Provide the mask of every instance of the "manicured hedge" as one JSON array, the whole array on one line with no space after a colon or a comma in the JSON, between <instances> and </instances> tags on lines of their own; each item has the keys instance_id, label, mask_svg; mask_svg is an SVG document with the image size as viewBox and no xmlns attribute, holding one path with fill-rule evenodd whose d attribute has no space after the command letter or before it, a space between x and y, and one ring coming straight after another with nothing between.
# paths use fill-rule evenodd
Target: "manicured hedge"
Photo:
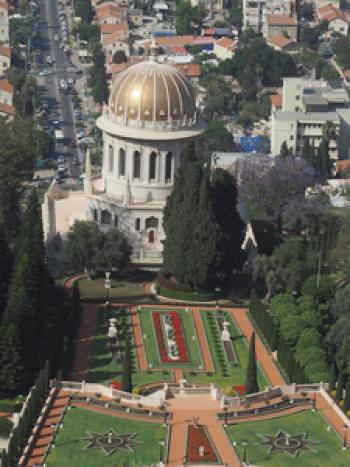
<instances>
[{"instance_id":1,"label":"manicured hedge","mask_svg":"<svg viewBox=\"0 0 350 467\"><path fill-rule=\"evenodd\" d=\"M22 406L22 402L14 400L6 399L2 399L4 400L0 400L0 412L8 413L19 412L20 412Z\"/></svg>"},{"instance_id":2,"label":"manicured hedge","mask_svg":"<svg viewBox=\"0 0 350 467\"><path fill-rule=\"evenodd\" d=\"M195 292L197 291L189 292L185 292L181 291L171 290L156 282L156 290L158 294L162 296L179 300L190 301L196 301L201 302L212 301L217 298L216 294L212 292Z\"/></svg>"},{"instance_id":3,"label":"manicured hedge","mask_svg":"<svg viewBox=\"0 0 350 467\"><path fill-rule=\"evenodd\" d=\"M6 419L7 418L0 417L0 436L3 437L7 438L11 431L13 424L10 420Z\"/></svg>"}]
</instances>

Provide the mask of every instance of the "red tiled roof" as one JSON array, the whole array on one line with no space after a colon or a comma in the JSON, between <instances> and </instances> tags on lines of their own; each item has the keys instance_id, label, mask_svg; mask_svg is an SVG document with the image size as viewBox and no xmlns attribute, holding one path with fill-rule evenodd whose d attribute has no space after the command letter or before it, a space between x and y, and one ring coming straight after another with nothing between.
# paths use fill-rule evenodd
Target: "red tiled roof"
<instances>
[{"instance_id":1,"label":"red tiled roof","mask_svg":"<svg viewBox=\"0 0 350 467\"><path fill-rule=\"evenodd\" d=\"M14 106L7 104L0 103L0 113L4 113L6 114L13 115L15 114L15 110Z\"/></svg>"},{"instance_id":2,"label":"red tiled roof","mask_svg":"<svg viewBox=\"0 0 350 467\"><path fill-rule=\"evenodd\" d=\"M109 17L122 18L124 14L123 10L114 5L107 4L107 5L102 4L101 6L96 7L96 15L99 20L104 19Z\"/></svg>"},{"instance_id":3,"label":"red tiled roof","mask_svg":"<svg viewBox=\"0 0 350 467\"><path fill-rule=\"evenodd\" d=\"M350 167L350 159L344 159L346 160L342 160L336 161L336 173L340 173Z\"/></svg>"},{"instance_id":4,"label":"red tiled roof","mask_svg":"<svg viewBox=\"0 0 350 467\"><path fill-rule=\"evenodd\" d=\"M319 17L320 17L324 20L326 20L330 22L336 19L338 19L342 20L348 24L348 20L345 14L340 10L331 4L329 4L322 7L318 9Z\"/></svg>"},{"instance_id":5,"label":"red tiled roof","mask_svg":"<svg viewBox=\"0 0 350 467\"><path fill-rule=\"evenodd\" d=\"M213 36L215 31L215 29L213 28L202 28L202 35L205 36Z\"/></svg>"},{"instance_id":6,"label":"red tiled roof","mask_svg":"<svg viewBox=\"0 0 350 467\"><path fill-rule=\"evenodd\" d=\"M102 41L103 45L108 45L114 43L114 42L123 40L125 37L125 35L121 32L123 31L117 31L111 34L106 34L102 36Z\"/></svg>"},{"instance_id":7,"label":"red tiled roof","mask_svg":"<svg viewBox=\"0 0 350 467\"><path fill-rule=\"evenodd\" d=\"M10 58L11 56L11 51L10 47L4 46L0 44L0 56L4 56Z\"/></svg>"},{"instance_id":8,"label":"red tiled roof","mask_svg":"<svg viewBox=\"0 0 350 467\"><path fill-rule=\"evenodd\" d=\"M0 1L0 9L7 10L8 12L9 6L6 2L5 2Z\"/></svg>"},{"instance_id":9,"label":"red tiled roof","mask_svg":"<svg viewBox=\"0 0 350 467\"><path fill-rule=\"evenodd\" d=\"M277 109L278 109L282 108L283 98L284 97L280 94L275 94L270 96L271 101L271 105Z\"/></svg>"},{"instance_id":10,"label":"red tiled roof","mask_svg":"<svg viewBox=\"0 0 350 467\"><path fill-rule=\"evenodd\" d=\"M184 35L182 36L158 37L156 39L156 44L161 47L165 47L170 46L174 47L181 46L189 45L193 44L194 39L193 35Z\"/></svg>"},{"instance_id":11,"label":"red tiled roof","mask_svg":"<svg viewBox=\"0 0 350 467\"><path fill-rule=\"evenodd\" d=\"M116 31L118 26L118 24L112 24L102 23L100 26L100 30L102 35L105 34L110 34Z\"/></svg>"},{"instance_id":12,"label":"red tiled roof","mask_svg":"<svg viewBox=\"0 0 350 467\"><path fill-rule=\"evenodd\" d=\"M225 37L221 37L223 38L218 39L215 44L216 44L229 50L234 50L235 48L235 43L232 39Z\"/></svg>"},{"instance_id":13,"label":"red tiled roof","mask_svg":"<svg viewBox=\"0 0 350 467\"><path fill-rule=\"evenodd\" d=\"M273 26L274 25L279 26L277 25L290 26L296 26L297 24L297 20L295 16L281 15L267 15L267 20L268 24Z\"/></svg>"},{"instance_id":14,"label":"red tiled roof","mask_svg":"<svg viewBox=\"0 0 350 467\"><path fill-rule=\"evenodd\" d=\"M0 90L5 91L5 92L13 94L14 90L14 86L8 82L8 81L4 79L0 79Z\"/></svg>"},{"instance_id":15,"label":"red tiled roof","mask_svg":"<svg viewBox=\"0 0 350 467\"><path fill-rule=\"evenodd\" d=\"M275 46L280 47L281 49L285 47L291 43L292 41L292 40L282 35L274 35L268 39L268 43Z\"/></svg>"},{"instance_id":16,"label":"red tiled roof","mask_svg":"<svg viewBox=\"0 0 350 467\"><path fill-rule=\"evenodd\" d=\"M185 75L185 76L193 78L199 78L201 74L201 64L190 63L188 64L170 64L173 66L179 71Z\"/></svg>"}]
</instances>

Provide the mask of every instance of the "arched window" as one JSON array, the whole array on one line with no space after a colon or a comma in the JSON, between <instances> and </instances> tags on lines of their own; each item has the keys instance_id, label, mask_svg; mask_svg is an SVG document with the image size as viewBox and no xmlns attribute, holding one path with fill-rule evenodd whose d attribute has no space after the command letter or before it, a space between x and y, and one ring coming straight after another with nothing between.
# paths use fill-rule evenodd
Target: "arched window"
<instances>
[{"instance_id":1,"label":"arched window","mask_svg":"<svg viewBox=\"0 0 350 467\"><path fill-rule=\"evenodd\" d=\"M153 228L158 228L159 223L159 219L153 216L146 219L145 224L146 229Z\"/></svg>"},{"instance_id":2,"label":"arched window","mask_svg":"<svg viewBox=\"0 0 350 467\"><path fill-rule=\"evenodd\" d=\"M165 174L165 180L168 181L172 179L172 173L173 167L172 169L173 160L173 156L171 151L169 151L166 155Z\"/></svg>"},{"instance_id":3,"label":"arched window","mask_svg":"<svg viewBox=\"0 0 350 467\"><path fill-rule=\"evenodd\" d=\"M141 174L141 155L139 151L135 151L134 153L133 168L133 177L139 179Z\"/></svg>"},{"instance_id":4,"label":"arched window","mask_svg":"<svg viewBox=\"0 0 350 467\"><path fill-rule=\"evenodd\" d=\"M112 218L111 214L108 210L105 210L101 211L101 224L110 225L111 225Z\"/></svg>"},{"instance_id":5,"label":"arched window","mask_svg":"<svg viewBox=\"0 0 350 467\"><path fill-rule=\"evenodd\" d=\"M157 154L154 152L153 151L150 155L149 164L149 179L151 180L155 180L156 178L156 170Z\"/></svg>"},{"instance_id":6,"label":"arched window","mask_svg":"<svg viewBox=\"0 0 350 467\"><path fill-rule=\"evenodd\" d=\"M150 230L148 235L149 243L154 243L155 241L155 235L154 230Z\"/></svg>"},{"instance_id":7,"label":"arched window","mask_svg":"<svg viewBox=\"0 0 350 467\"><path fill-rule=\"evenodd\" d=\"M95 209L93 209L93 220L96 222L98 222L98 211L95 207Z\"/></svg>"},{"instance_id":8,"label":"arched window","mask_svg":"<svg viewBox=\"0 0 350 467\"><path fill-rule=\"evenodd\" d=\"M118 170L119 172L119 176L125 176L126 157L126 155L125 150L121 148L119 151L119 166Z\"/></svg>"},{"instance_id":9,"label":"arched window","mask_svg":"<svg viewBox=\"0 0 350 467\"><path fill-rule=\"evenodd\" d=\"M112 172L113 172L114 168L114 155L113 146L111 145L109 145L108 150L109 167L109 171Z\"/></svg>"},{"instance_id":10,"label":"arched window","mask_svg":"<svg viewBox=\"0 0 350 467\"><path fill-rule=\"evenodd\" d=\"M136 231L140 231L141 225L140 218L137 218L135 221L135 229Z\"/></svg>"}]
</instances>

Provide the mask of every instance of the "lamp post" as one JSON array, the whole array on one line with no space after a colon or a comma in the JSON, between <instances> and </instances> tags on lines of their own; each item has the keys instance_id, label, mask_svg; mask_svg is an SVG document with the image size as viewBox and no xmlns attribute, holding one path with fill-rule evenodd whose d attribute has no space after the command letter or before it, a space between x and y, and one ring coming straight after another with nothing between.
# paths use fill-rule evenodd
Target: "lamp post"
<instances>
[{"instance_id":1,"label":"lamp post","mask_svg":"<svg viewBox=\"0 0 350 467\"><path fill-rule=\"evenodd\" d=\"M106 272L105 275L105 281L104 286L106 290L106 304L109 304L109 291L111 287L111 280L110 278L111 274L110 272Z\"/></svg>"},{"instance_id":2,"label":"lamp post","mask_svg":"<svg viewBox=\"0 0 350 467\"><path fill-rule=\"evenodd\" d=\"M242 463L247 465L248 464L247 457L247 448L248 444L249 444L247 440L242 440L241 443L243 447L243 450Z\"/></svg>"},{"instance_id":3,"label":"lamp post","mask_svg":"<svg viewBox=\"0 0 350 467\"><path fill-rule=\"evenodd\" d=\"M349 429L349 425L345 424L343 426L344 431L343 442L343 450L346 450L347 448L347 430Z\"/></svg>"},{"instance_id":4,"label":"lamp post","mask_svg":"<svg viewBox=\"0 0 350 467\"><path fill-rule=\"evenodd\" d=\"M216 306L215 304L216 311L219 311L218 297L216 297ZM221 288L220 287L216 287L215 290L216 294L220 294L221 290Z\"/></svg>"},{"instance_id":5,"label":"lamp post","mask_svg":"<svg viewBox=\"0 0 350 467\"><path fill-rule=\"evenodd\" d=\"M225 405L224 407L223 407L225 419L224 417L224 427L227 427L228 423L228 408L226 404Z\"/></svg>"},{"instance_id":6,"label":"lamp post","mask_svg":"<svg viewBox=\"0 0 350 467\"><path fill-rule=\"evenodd\" d=\"M160 466L161 466L165 465L163 463L163 449L165 445L165 441L163 440L159 440L160 451L159 458L159 462Z\"/></svg>"},{"instance_id":7,"label":"lamp post","mask_svg":"<svg viewBox=\"0 0 350 467\"><path fill-rule=\"evenodd\" d=\"M163 426L166 427L167 423L167 416L166 407L163 403L160 408L161 408L163 415Z\"/></svg>"}]
</instances>

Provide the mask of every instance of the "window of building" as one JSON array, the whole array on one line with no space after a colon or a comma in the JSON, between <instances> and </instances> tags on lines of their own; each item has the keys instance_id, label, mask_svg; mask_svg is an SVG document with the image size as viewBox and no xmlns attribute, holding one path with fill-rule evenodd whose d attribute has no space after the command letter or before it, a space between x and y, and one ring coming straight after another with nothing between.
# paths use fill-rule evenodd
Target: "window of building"
<instances>
[{"instance_id":1,"label":"window of building","mask_svg":"<svg viewBox=\"0 0 350 467\"><path fill-rule=\"evenodd\" d=\"M97 209L93 209L93 220L96 222L98 222L98 211Z\"/></svg>"},{"instance_id":2,"label":"window of building","mask_svg":"<svg viewBox=\"0 0 350 467\"><path fill-rule=\"evenodd\" d=\"M111 213L107 210L103 210L101 213L101 224L110 225L111 225L112 218Z\"/></svg>"},{"instance_id":3,"label":"window of building","mask_svg":"<svg viewBox=\"0 0 350 467\"><path fill-rule=\"evenodd\" d=\"M157 154L154 152L153 151L150 155L149 164L149 179L151 180L155 180L156 178L156 170Z\"/></svg>"},{"instance_id":4,"label":"window of building","mask_svg":"<svg viewBox=\"0 0 350 467\"><path fill-rule=\"evenodd\" d=\"M114 217L114 226L115 228L118 227L118 217L116 214Z\"/></svg>"},{"instance_id":5,"label":"window of building","mask_svg":"<svg viewBox=\"0 0 350 467\"><path fill-rule=\"evenodd\" d=\"M299 100L300 99L300 95L296 95L296 100Z\"/></svg>"},{"instance_id":6,"label":"window of building","mask_svg":"<svg viewBox=\"0 0 350 467\"><path fill-rule=\"evenodd\" d=\"M155 241L155 235L154 230L150 230L148 234L149 243L154 243Z\"/></svg>"},{"instance_id":7,"label":"window of building","mask_svg":"<svg viewBox=\"0 0 350 467\"><path fill-rule=\"evenodd\" d=\"M114 155L113 146L111 145L110 144L108 148L109 166L109 171L112 172L113 172L114 168Z\"/></svg>"},{"instance_id":8,"label":"window of building","mask_svg":"<svg viewBox=\"0 0 350 467\"><path fill-rule=\"evenodd\" d=\"M294 140L294 135L290 135L290 139L291 141Z\"/></svg>"},{"instance_id":9,"label":"window of building","mask_svg":"<svg viewBox=\"0 0 350 467\"><path fill-rule=\"evenodd\" d=\"M140 231L141 227L141 222L140 218L136 218L135 223L135 229L136 231Z\"/></svg>"},{"instance_id":10,"label":"window of building","mask_svg":"<svg viewBox=\"0 0 350 467\"><path fill-rule=\"evenodd\" d=\"M159 219L153 216L148 218L147 217L145 224L146 229L153 228L158 228L159 223Z\"/></svg>"},{"instance_id":11,"label":"window of building","mask_svg":"<svg viewBox=\"0 0 350 467\"><path fill-rule=\"evenodd\" d=\"M125 175L126 155L125 150L121 148L119 151L119 176L125 176Z\"/></svg>"},{"instance_id":12,"label":"window of building","mask_svg":"<svg viewBox=\"0 0 350 467\"><path fill-rule=\"evenodd\" d=\"M139 151L135 151L134 153L133 166L133 177L136 178L140 178L141 172L141 155Z\"/></svg>"},{"instance_id":13,"label":"window of building","mask_svg":"<svg viewBox=\"0 0 350 467\"><path fill-rule=\"evenodd\" d=\"M172 178L172 172L173 156L171 152L169 151L166 155L166 160L165 173L165 177L166 181L171 180Z\"/></svg>"}]
</instances>

